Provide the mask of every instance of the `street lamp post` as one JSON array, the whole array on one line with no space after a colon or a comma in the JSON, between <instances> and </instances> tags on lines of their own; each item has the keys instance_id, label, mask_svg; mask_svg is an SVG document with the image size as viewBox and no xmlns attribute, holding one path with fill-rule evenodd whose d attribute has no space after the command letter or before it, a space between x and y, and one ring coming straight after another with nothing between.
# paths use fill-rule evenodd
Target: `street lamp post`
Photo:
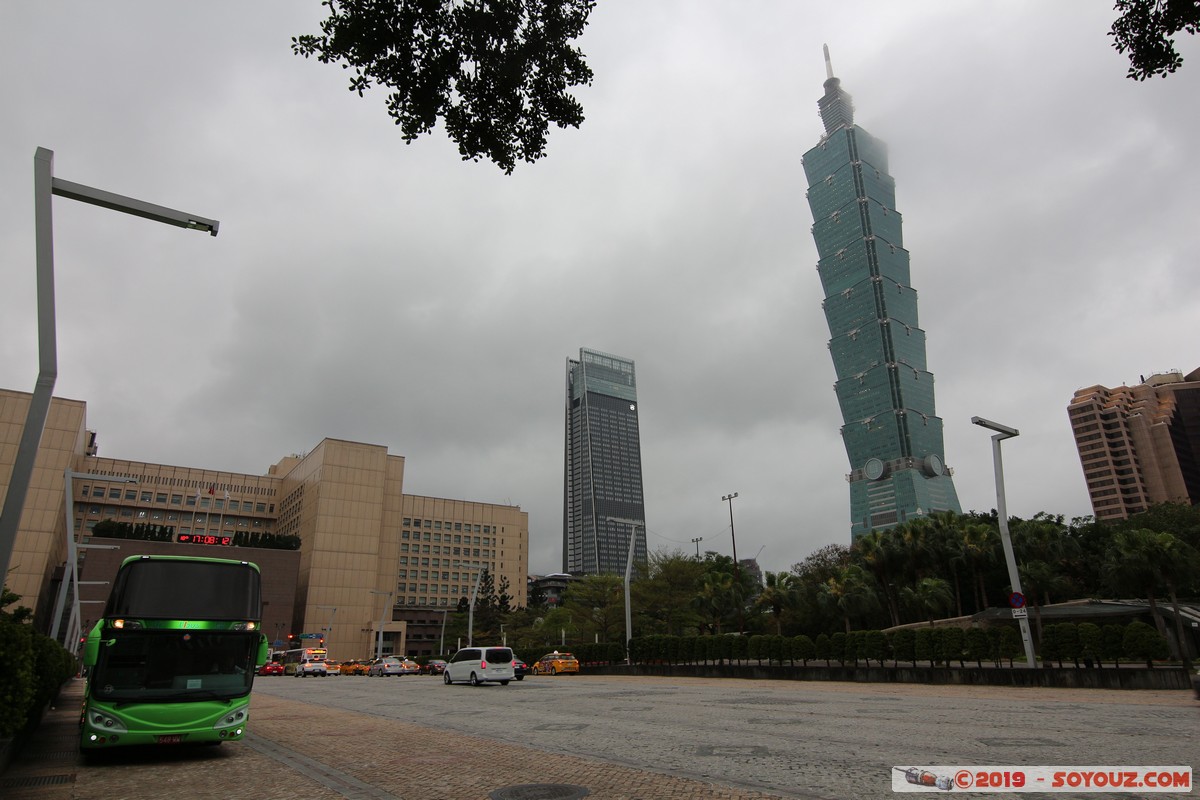
<instances>
[{"instance_id":1,"label":"street lamp post","mask_svg":"<svg viewBox=\"0 0 1200 800\"><path fill-rule=\"evenodd\" d=\"M971 418L972 423L996 432L992 437L992 444L997 500L997 510L999 530L1011 585L1013 592L1023 594L1009 530L1005 495L1001 449L1001 442L1005 439L1019 436L1019 430L976 416ZM1017 617L1021 633L1028 666L1032 669L1036 667L1033 645L1027 613Z\"/></svg>"},{"instance_id":2,"label":"street lamp post","mask_svg":"<svg viewBox=\"0 0 1200 800\"><path fill-rule=\"evenodd\" d=\"M394 591L370 590L370 593L376 595L387 595L387 600L381 613L378 632L376 659L382 659L383 635L385 621L388 607L394 594Z\"/></svg>"},{"instance_id":3,"label":"street lamp post","mask_svg":"<svg viewBox=\"0 0 1200 800\"><path fill-rule=\"evenodd\" d=\"M630 588L632 567L636 537L636 530L639 525L644 528L644 521L622 518L606 517L606 521L630 525L630 538L624 582L626 663L631 665L630 647L632 626L631 625L631 595Z\"/></svg>"},{"instance_id":4,"label":"street lamp post","mask_svg":"<svg viewBox=\"0 0 1200 800\"><path fill-rule=\"evenodd\" d=\"M738 601L739 633L744 632L744 613L742 607L743 604L740 597L740 570L736 552L736 542L732 504L732 500L738 497L738 493L736 492L722 496L722 501L728 502L729 506L732 551L733 555L734 578L735 584L738 588Z\"/></svg>"},{"instance_id":5,"label":"street lamp post","mask_svg":"<svg viewBox=\"0 0 1200 800\"><path fill-rule=\"evenodd\" d=\"M332 634L334 620L336 616L337 608L336 606L326 605L318 605L317 608L323 610L328 610L331 612L327 634L328 634L325 638L325 649L327 653L331 650Z\"/></svg>"},{"instance_id":6,"label":"street lamp post","mask_svg":"<svg viewBox=\"0 0 1200 800\"><path fill-rule=\"evenodd\" d=\"M53 151L39 147L35 153L35 224L39 359L39 373L31 399L0 516L0 581L6 576L38 449L50 407L58 370L57 361L52 222L52 196L57 195L171 225L205 231L217 236L220 222L53 177Z\"/></svg>"},{"instance_id":7,"label":"street lamp post","mask_svg":"<svg viewBox=\"0 0 1200 800\"><path fill-rule=\"evenodd\" d=\"M703 537L695 537L690 540L696 547L696 557L698 561L700 556L699 549L699 544L703 539Z\"/></svg>"},{"instance_id":8,"label":"street lamp post","mask_svg":"<svg viewBox=\"0 0 1200 800\"><path fill-rule=\"evenodd\" d=\"M476 570L476 577L472 589L470 598L468 618L468 646L473 646L473 629L474 609L483 569Z\"/></svg>"}]
</instances>

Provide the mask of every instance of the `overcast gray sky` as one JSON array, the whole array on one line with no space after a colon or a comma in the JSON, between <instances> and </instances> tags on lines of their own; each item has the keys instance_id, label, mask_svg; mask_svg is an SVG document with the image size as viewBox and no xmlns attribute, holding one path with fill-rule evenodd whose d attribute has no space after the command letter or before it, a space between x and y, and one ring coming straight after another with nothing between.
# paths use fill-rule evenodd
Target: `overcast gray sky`
<instances>
[{"instance_id":1,"label":"overcast gray sky","mask_svg":"<svg viewBox=\"0 0 1200 800\"><path fill-rule=\"evenodd\" d=\"M1065 410L1076 388L1136 382L1153 371L1196 368L1200 46L1185 36L1183 71L1165 80L1134 83L1106 34L1115 12L1100 2L854 2L601 0L580 43L596 76L579 94L587 119L580 130L552 130L547 158L507 176L492 164L464 162L440 131L405 146L378 90L361 99L346 89L349 72L290 54L291 36L317 32L323 9L317 0L254 3L44 2L0 5L0 387L32 392L37 372L32 181L35 148L55 150L55 176L221 220L216 239L57 198L54 209L60 375L55 395L86 400L103 456L260 474L281 457L333 437L384 445L406 459L406 492L520 506L530 514L531 572L560 569L564 365L583 345L636 360L650 549L730 551L728 508L719 498L734 490L738 554L783 571L826 543L849 541L848 484L800 156L822 135L816 105L825 75L821 47L826 42L862 127L887 142L947 448L963 510L995 507L990 438L968 420L978 414L1022 430L1004 449L1009 509L1014 515L1091 513Z\"/></svg>"}]
</instances>

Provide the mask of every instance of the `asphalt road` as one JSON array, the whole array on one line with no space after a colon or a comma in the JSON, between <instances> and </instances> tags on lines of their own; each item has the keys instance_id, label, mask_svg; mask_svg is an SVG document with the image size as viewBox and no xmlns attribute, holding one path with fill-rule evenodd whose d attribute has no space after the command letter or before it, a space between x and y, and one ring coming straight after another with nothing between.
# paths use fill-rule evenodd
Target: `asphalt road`
<instances>
[{"instance_id":1,"label":"asphalt road","mask_svg":"<svg viewBox=\"0 0 1200 800\"><path fill-rule=\"evenodd\" d=\"M255 693L524 746L549 753L578 756L649 771L796 798L890 797L892 767L939 765L1067 765L1190 766L1200 778L1200 704L1186 691L1069 690L818 683L779 681L582 676L531 676L507 686L445 686L436 676L310 678L263 678L255 683Z\"/></svg>"}]
</instances>

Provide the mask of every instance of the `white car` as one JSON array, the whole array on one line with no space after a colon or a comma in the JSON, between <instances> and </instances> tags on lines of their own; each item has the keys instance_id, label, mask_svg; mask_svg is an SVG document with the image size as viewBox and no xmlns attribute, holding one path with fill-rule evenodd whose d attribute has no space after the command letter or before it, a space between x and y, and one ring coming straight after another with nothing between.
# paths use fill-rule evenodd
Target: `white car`
<instances>
[{"instance_id":1,"label":"white car","mask_svg":"<svg viewBox=\"0 0 1200 800\"><path fill-rule=\"evenodd\" d=\"M368 668L367 676L381 676L400 675L404 674L404 668L401 659L394 657L386 657L372 661Z\"/></svg>"},{"instance_id":2,"label":"white car","mask_svg":"<svg viewBox=\"0 0 1200 800\"><path fill-rule=\"evenodd\" d=\"M502 647L471 647L460 649L448 662L443 672L444 683L466 682L476 686L488 682L495 682L506 686L515 676L513 664L514 657L511 648Z\"/></svg>"}]
</instances>

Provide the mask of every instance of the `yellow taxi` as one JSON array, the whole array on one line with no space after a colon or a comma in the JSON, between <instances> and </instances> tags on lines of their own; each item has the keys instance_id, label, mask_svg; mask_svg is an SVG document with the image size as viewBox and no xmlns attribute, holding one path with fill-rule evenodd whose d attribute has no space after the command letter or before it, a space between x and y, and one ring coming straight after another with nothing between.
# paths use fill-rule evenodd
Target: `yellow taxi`
<instances>
[{"instance_id":1,"label":"yellow taxi","mask_svg":"<svg viewBox=\"0 0 1200 800\"><path fill-rule=\"evenodd\" d=\"M580 669L578 660L570 653L555 651L542 657L533 665L532 671L533 675L553 675L567 673L578 673Z\"/></svg>"},{"instance_id":2,"label":"yellow taxi","mask_svg":"<svg viewBox=\"0 0 1200 800\"><path fill-rule=\"evenodd\" d=\"M368 663L364 661L355 660L344 662L341 666L341 675L366 675L368 670Z\"/></svg>"}]
</instances>

